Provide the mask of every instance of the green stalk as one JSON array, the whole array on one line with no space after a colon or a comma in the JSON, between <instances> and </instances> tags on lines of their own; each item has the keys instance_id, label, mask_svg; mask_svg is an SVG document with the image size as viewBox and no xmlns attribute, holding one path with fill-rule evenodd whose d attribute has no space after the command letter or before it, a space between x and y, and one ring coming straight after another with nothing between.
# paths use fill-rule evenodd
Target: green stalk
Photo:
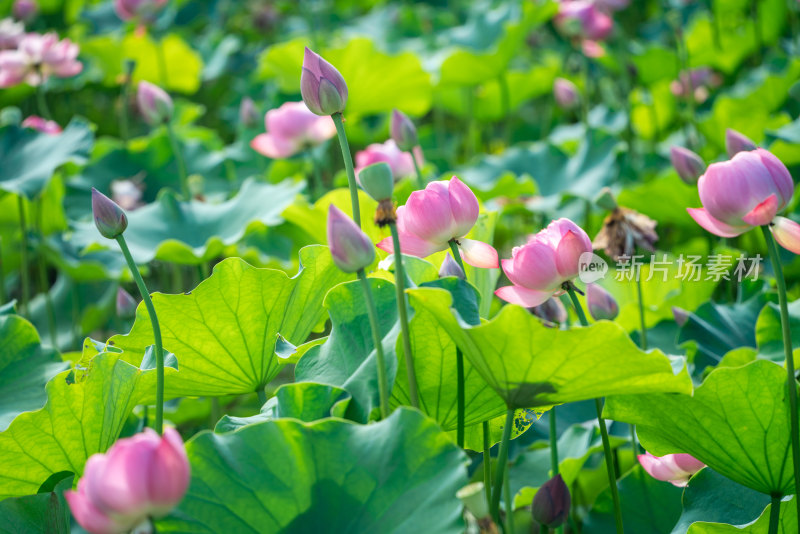
<instances>
[{"instance_id":1,"label":"green stalk","mask_svg":"<svg viewBox=\"0 0 800 534\"><path fill-rule=\"evenodd\" d=\"M0 238L0 302L7 303L6 283L5 278L5 274L3 266L5 265L2 258L2 238Z\"/></svg>"},{"instance_id":2,"label":"green stalk","mask_svg":"<svg viewBox=\"0 0 800 534\"><path fill-rule=\"evenodd\" d=\"M426 183L420 168L415 154L413 149L408 152L411 156L414 166L416 173L417 181L417 185L419 189L424 189L426 184Z\"/></svg>"},{"instance_id":3,"label":"green stalk","mask_svg":"<svg viewBox=\"0 0 800 534\"><path fill-rule=\"evenodd\" d=\"M504 481L504 499L506 515L505 532L509 534L514 533L513 511L513 507L510 484L509 467L506 462Z\"/></svg>"},{"instance_id":4,"label":"green stalk","mask_svg":"<svg viewBox=\"0 0 800 534\"><path fill-rule=\"evenodd\" d=\"M361 221L358 191L349 144L347 139L341 113L336 113L331 116L335 124L339 142L347 174L352 207L352 213L353 219L359 228L361 228Z\"/></svg>"},{"instance_id":5,"label":"green stalk","mask_svg":"<svg viewBox=\"0 0 800 534\"><path fill-rule=\"evenodd\" d=\"M640 348L644 351L648 350L647 335L647 331L646 327L644 306L643 299L643 295L641 279L637 276L637 282L638 304L640 320Z\"/></svg>"},{"instance_id":6,"label":"green stalk","mask_svg":"<svg viewBox=\"0 0 800 534\"><path fill-rule=\"evenodd\" d=\"M456 353L457 377L457 443L462 449L464 446L465 424L465 383L463 353L458 347ZM449 244L452 255L466 275L466 271L457 245L455 239L450 239Z\"/></svg>"},{"instance_id":7,"label":"green stalk","mask_svg":"<svg viewBox=\"0 0 800 534\"><path fill-rule=\"evenodd\" d=\"M618 534L623 534L624 530L616 479L613 456L611 450L607 427L605 421L602 417L602 404L601 399L596 398L595 403L597 418L599 424L603 446L607 471L614 509L614 514L616 526L616 530ZM573 288L569 287L568 291L571 301L581 323L584 327L588 327L588 322L582 307Z\"/></svg>"},{"instance_id":8,"label":"green stalk","mask_svg":"<svg viewBox=\"0 0 800 534\"><path fill-rule=\"evenodd\" d=\"M44 254L44 250L43 217L43 212L41 199L37 203L36 230L40 237L38 256L39 283L45 300L45 306L48 319L48 328L52 347L58 349L56 317L55 309L50 291L49 282L47 276L47 264Z\"/></svg>"},{"instance_id":9,"label":"green stalk","mask_svg":"<svg viewBox=\"0 0 800 534\"><path fill-rule=\"evenodd\" d=\"M30 286L28 268L28 233L26 220L24 199L22 195L18 195L18 208L20 225L22 237L21 238L21 262L20 269L21 289L20 315L25 315L28 311L28 303L30 299Z\"/></svg>"},{"instance_id":10,"label":"green stalk","mask_svg":"<svg viewBox=\"0 0 800 534\"><path fill-rule=\"evenodd\" d=\"M551 477L555 477L559 472L559 457L557 443L557 429L556 425L557 421L555 407L552 407L549 413L549 436L550 446L551 468Z\"/></svg>"},{"instance_id":11,"label":"green stalk","mask_svg":"<svg viewBox=\"0 0 800 534\"><path fill-rule=\"evenodd\" d=\"M795 503L797 507L798 532L800 532L800 431L798 419L797 387L792 349L791 333L785 282L777 245L767 225L761 227L767 245L777 284L781 319L782 333L786 363L788 396L789 400L791 436L795 485Z\"/></svg>"},{"instance_id":12,"label":"green stalk","mask_svg":"<svg viewBox=\"0 0 800 534\"><path fill-rule=\"evenodd\" d=\"M186 165L181 152L171 121L166 121L165 125L167 129L169 140L178 169L181 189L184 200L188 201L191 200L191 195L188 182L188 177Z\"/></svg>"},{"instance_id":13,"label":"green stalk","mask_svg":"<svg viewBox=\"0 0 800 534\"><path fill-rule=\"evenodd\" d=\"M267 401L267 396L264 387L258 387L256 391L259 403L262 407Z\"/></svg>"},{"instance_id":14,"label":"green stalk","mask_svg":"<svg viewBox=\"0 0 800 534\"><path fill-rule=\"evenodd\" d=\"M419 399L418 386L415 373L415 369L410 337L405 289L405 276L402 256L400 247L399 236L395 222L390 222L389 226L392 238L395 262L395 280L396 296L402 336L404 357L406 368L410 400L412 407L419 408Z\"/></svg>"},{"instance_id":15,"label":"green stalk","mask_svg":"<svg viewBox=\"0 0 800 534\"><path fill-rule=\"evenodd\" d=\"M483 461L484 483L484 487L488 506L491 506L492 499L491 498L491 472L490 435L489 422L485 420L482 425L483 437Z\"/></svg>"},{"instance_id":16,"label":"green stalk","mask_svg":"<svg viewBox=\"0 0 800 534\"><path fill-rule=\"evenodd\" d=\"M502 492L503 481L507 465L509 444L514 418L514 409L508 408L506 415L506 419L498 456L498 461L492 493L492 499L490 507L490 512L496 524L500 525L499 505Z\"/></svg>"},{"instance_id":17,"label":"green stalk","mask_svg":"<svg viewBox=\"0 0 800 534\"><path fill-rule=\"evenodd\" d=\"M142 277L125 241L123 234L119 234L116 238L139 290L146 307L152 325L155 343L156 357L156 368L157 376L155 430L161 435L163 431L164 380L164 356L162 342L161 332L156 312L149 293Z\"/></svg>"},{"instance_id":18,"label":"green stalk","mask_svg":"<svg viewBox=\"0 0 800 534\"><path fill-rule=\"evenodd\" d=\"M771 497L771 508L770 513L768 534L778 534L779 530L780 522L780 514L781 496L777 494L773 494ZM794 498L797 499L797 496Z\"/></svg>"},{"instance_id":19,"label":"green stalk","mask_svg":"<svg viewBox=\"0 0 800 534\"><path fill-rule=\"evenodd\" d=\"M372 292L364 270L360 269L357 274L362 286L364 294L376 352L378 380L381 416L383 420L389 416L388 386L388 382L382 345L382 340L379 328L377 312L374 302Z\"/></svg>"}]
</instances>

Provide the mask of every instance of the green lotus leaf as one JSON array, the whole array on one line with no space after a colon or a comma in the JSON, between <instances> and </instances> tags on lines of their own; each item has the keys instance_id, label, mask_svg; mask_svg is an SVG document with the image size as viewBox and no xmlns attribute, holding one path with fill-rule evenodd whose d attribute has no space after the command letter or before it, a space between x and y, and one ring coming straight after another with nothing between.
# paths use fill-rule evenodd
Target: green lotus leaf
<instances>
[{"instance_id":1,"label":"green lotus leaf","mask_svg":"<svg viewBox=\"0 0 800 534\"><path fill-rule=\"evenodd\" d=\"M43 532L55 534L68 534L70 530L70 518L69 507L63 495L65 491L72 488L74 478L71 474L59 480L52 489L40 490L37 494L14 498L10 498L0 502L0 515L3 519L3 525L0 525L0 533L9 534L28 532Z\"/></svg>"},{"instance_id":2,"label":"green lotus leaf","mask_svg":"<svg viewBox=\"0 0 800 534\"><path fill-rule=\"evenodd\" d=\"M542 408L557 404L613 395L661 392L692 393L691 381L682 361L677 363L678 369L673 369L672 362L658 350L643 352L636 347L622 328L613 323L601 322L589 327L564 331L548 327L522 307L507 304L492 320L478 326L465 325L451 310L452 298L449 293L439 289L418 288L408 290L414 309L427 309L436 320L450 335L485 380L511 408Z\"/></svg>"},{"instance_id":3,"label":"green lotus leaf","mask_svg":"<svg viewBox=\"0 0 800 534\"><path fill-rule=\"evenodd\" d=\"M672 395L657 393L644 396L621 396L608 399L604 415L610 418L635 424L642 444L647 450L658 456L670 453L688 453L723 475L745 486L766 494L778 493L787 494L793 492L793 477L791 463L788 402L781 393L785 390L786 373L781 367L770 361L760 360L738 368L723 368L712 371L701 386L696 389L693 396Z\"/></svg>"},{"instance_id":4,"label":"green lotus leaf","mask_svg":"<svg viewBox=\"0 0 800 534\"><path fill-rule=\"evenodd\" d=\"M463 533L462 505L454 493L467 483L466 457L433 422L415 410L401 407L384 421L363 426L340 420L328 419L309 424L290 419L262 422L228 434L201 433L186 444L192 471L192 481L187 495L171 516L157 522L158 532L221 532L304 533L308 532L389 533L414 532Z\"/></svg>"},{"instance_id":5,"label":"green lotus leaf","mask_svg":"<svg viewBox=\"0 0 800 534\"><path fill-rule=\"evenodd\" d=\"M769 503L758 519L750 523L741 525L734 525L726 523L715 523L697 522L690 526L687 534L765 534L769 532L769 526L771 510L773 505ZM797 509L794 501L795 497L783 497L780 503L781 508L779 518L778 527L775 534L794 534L797 530Z\"/></svg>"},{"instance_id":6,"label":"green lotus leaf","mask_svg":"<svg viewBox=\"0 0 800 534\"><path fill-rule=\"evenodd\" d=\"M166 384L167 396L218 396L253 392L262 389L287 363L274 352L278 334L294 345L302 344L323 316L322 301L329 289L350 277L335 267L328 248L318 245L303 248L300 253L301 271L293 279L281 270L254 268L239 258L229 258L216 265L211 276L189 293L176 295L154 294L153 301L161 327L164 349L177 355L181 371ZM124 349L126 361L141 363L145 348L153 343L152 329L146 307L140 303L135 322L129 334L112 337L108 344Z\"/></svg>"},{"instance_id":7,"label":"green lotus leaf","mask_svg":"<svg viewBox=\"0 0 800 534\"><path fill-rule=\"evenodd\" d=\"M770 303L761 310L755 325L755 336L759 355L777 362L781 363L785 360L783 340L781 330L781 320L778 304ZM789 316L789 322L791 330L792 346L795 351L800 347L800 300L796 300L788 304Z\"/></svg>"}]
</instances>

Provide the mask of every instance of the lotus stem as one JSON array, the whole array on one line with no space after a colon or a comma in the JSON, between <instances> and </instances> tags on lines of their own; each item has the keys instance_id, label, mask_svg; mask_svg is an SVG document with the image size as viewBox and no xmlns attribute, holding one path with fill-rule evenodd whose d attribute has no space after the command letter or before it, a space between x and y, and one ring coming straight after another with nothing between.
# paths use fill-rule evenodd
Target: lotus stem
<instances>
[{"instance_id":1,"label":"lotus stem","mask_svg":"<svg viewBox=\"0 0 800 534\"><path fill-rule=\"evenodd\" d=\"M419 408L419 399L418 386L416 378L413 354L411 346L410 334L405 291L405 275L397 227L395 222L391 222L389 225L392 238L395 262L395 279L396 297L400 322L403 345L404 358L406 367L410 402L413 407Z\"/></svg>"},{"instance_id":2,"label":"lotus stem","mask_svg":"<svg viewBox=\"0 0 800 534\"><path fill-rule=\"evenodd\" d=\"M457 384L457 444L462 448L464 447L465 425L465 383L463 353L460 348L456 348ZM450 240L449 245L454 258L458 263L462 270L466 274L461 256L455 240Z\"/></svg>"},{"instance_id":3,"label":"lotus stem","mask_svg":"<svg viewBox=\"0 0 800 534\"><path fill-rule=\"evenodd\" d=\"M382 338L380 332L377 312L369 282L363 269L360 269L357 274L362 286L363 290L376 353L380 406L381 416L383 420L389 416L388 383L382 344Z\"/></svg>"},{"instance_id":4,"label":"lotus stem","mask_svg":"<svg viewBox=\"0 0 800 534\"><path fill-rule=\"evenodd\" d=\"M353 162L348 141L345 131L341 113L336 113L331 116L336 127L339 142L347 174L352 207L352 215L353 219L359 228L361 228L361 219L357 184L353 166Z\"/></svg>"}]
</instances>

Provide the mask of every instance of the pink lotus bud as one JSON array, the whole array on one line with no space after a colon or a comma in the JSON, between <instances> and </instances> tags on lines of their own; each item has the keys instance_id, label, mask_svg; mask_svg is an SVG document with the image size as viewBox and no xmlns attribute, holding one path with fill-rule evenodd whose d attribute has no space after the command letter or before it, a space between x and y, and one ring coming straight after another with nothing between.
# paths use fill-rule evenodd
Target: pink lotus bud
<instances>
[{"instance_id":1,"label":"pink lotus bud","mask_svg":"<svg viewBox=\"0 0 800 534\"><path fill-rule=\"evenodd\" d=\"M54 121L45 119L39 116L31 115L22 121L21 126L24 127L33 129L42 133L53 135L57 135L62 132L62 128Z\"/></svg>"},{"instance_id":2,"label":"pink lotus bud","mask_svg":"<svg viewBox=\"0 0 800 534\"><path fill-rule=\"evenodd\" d=\"M562 284L579 276L579 261L582 254L592 252L592 244L587 234L571 220L562 218L552 222L544 229L529 238L526 244L512 249L512 259L501 260L503 270L513 285L499 288L494 292L498 297L511 303L527 307L538 306L554 295L563 294Z\"/></svg>"},{"instance_id":3,"label":"pink lotus bud","mask_svg":"<svg viewBox=\"0 0 800 534\"><path fill-rule=\"evenodd\" d=\"M687 454L669 454L662 457L656 457L648 452L643 455L638 455L638 460L647 473L657 480L667 481L678 487L683 487L687 485L690 477L696 473L706 465Z\"/></svg>"},{"instance_id":4,"label":"pink lotus bud","mask_svg":"<svg viewBox=\"0 0 800 534\"><path fill-rule=\"evenodd\" d=\"M726 129L725 142L726 151L729 157L732 158L740 152L757 150L757 146L750 138L739 132L729 128L730 129Z\"/></svg>"},{"instance_id":5,"label":"pink lotus bud","mask_svg":"<svg viewBox=\"0 0 800 534\"><path fill-rule=\"evenodd\" d=\"M683 327L688 320L690 316L690 312L682 308L675 306L674 305L671 309L674 319L676 323L679 327Z\"/></svg>"},{"instance_id":6,"label":"pink lotus bud","mask_svg":"<svg viewBox=\"0 0 800 534\"><path fill-rule=\"evenodd\" d=\"M569 490L561 475L557 474L539 488L534 497L532 504L532 510L533 518L540 524L552 529L556 528L562 525L568 519L571 503L571 498Z\"/></svg>"},{"instance_id":7,"label":"pink lotus bud","mask_svg":"<svg viewBox=\"0 0 800 534\"><path fill-rule=\"evenodd\" d=\"M163 124L171 120L173 112L173 102L169 95L161 88L151 83L142 80L139 84L137 94L137 102L139 110L147 123L153 126Z\"/></svg>"},{"instance_id":8,"label":"pink lotus bud","mask_svg":"<svg viewBox=\"0 0 800 534\"><path fill-rule=\"evenodd\" d=\"M253 99L249 97L244 97L241 102L239 109L239 120L242 125L246 127L254 126L260 120L260 116L255 106Z\"/></svg>"},{"instance_id":9,"label":"pink lotus bud","mask_svg":"<svg viewBox=\"0 0 800 534\"><path fill-rule=\"evenodd\" d=\"M583 53L586 57L593 58L603 58L606 54L606 50L601 44L596 41L588 39L584 39L581 44L581 49Z\"/></svg>"},{"instance_id":10,"label":"pink lotus bud","mask_svg":"<svg viewBox=\"0 0 800 534\"><path fill-rule=\"evenodd\" d=\"M784 248L796 254L800 254L800 224L787 218L778 216L772 221L771 230L776 241Z\"/></svg>"},{"instance_id":11,"label":"pink lotus bud","mask_svg":"<svg viewBox=\"0 0 800 534\"><path fill-rule=\"evenodd\" d=\"M397 209L397 225L402 253L424 258L436 252L448 249L450 240L455 240L459 246L464 261L476 267L493 268L498 266L497 251L489 245L478 241L463 238L472 228L476 222L479 214L478 200L469 188L454 175L449 181L437 181L429 183L424 190L412 192L406 204ZM391 253L393 249L391 237L387 237L378 244L378 248Z\"/></svg>"},{"instance_id":12,"label":"pink lotus bud","mask_svg":"<svg viewBox=\"0 0 800 534\"><path fill-rule=\"evenodd\" d=\"M92 208L94 220L98 231L105 237L109 239L113 239L122 234L127 227L127 218L123 210L109 198L92 187Z\"/></svg>"},{"instance_id":13,"label":"pink lotus bud","mask_svg":"<svg viewBox=\"0 0 800 534\"><path fill-rule=\"evenodd\" d=\"M598 9L593 0L576 0L572 1L559 3L559 10L554 20L556 27L565 35L569 37L582 37L594 41L604 40L611 32L613 28L613 21L610 16Z\"/></svg>"},{"instance_id":14,"label":"pink lotus bud","mask_svg":"<svg viewBox=\"0 0 800 534\"><path fill-rule=\"evenodd\" d=\"M711 164L698 182L698 192L704 208L688 208L689 213L697 223L711 233L723 237L732 237L737 236L756 226L769 224L777 213L781 212L792 198L794 186L790 173L780 160L768 151L760 148L755 150L737 153L731 160Z\"/></svg>"},{"instance_id":15,"label":"pink lotus bud","mask_svg":"<svg viewBox=\"0 0 800 534\"><path fill-rule=\"evenodd\" d=\"M566 309L561 301L558 297L551 297L543 303L530 309L533 313L533 314L547 322L561 324L566 322L568 317Z\"/></svg>"},{"instance_id":16,"label":"pink lotus bud","mask_svg":"<svg viewBox=\"0 0 800 534\"><path fill-rule=\"evenodd\" d=\"M464 271L458 263L454 259L448 251L438 273L440 278L452 276L462 279L467 279Z\"/></svg>"},{"instance_id":17,"label":"pink lotus bud","mask_svg":"<svg viewBox=\"0 0 800 534\"><path fill-rule=\"evenodd\" d=\"M357 152L355 157L356 169L356 176L360 173L361 169L374 163L383 162L387 163L390 167L394 176L398 179L415 174L414 162L410 153L401 151L393 139L389 139L384 144L372 144L367 146L365 150ZM422 154L420 148L416 147L414 151L417 158L418 162L422 163Z\"/></svg>"},{"instance_id":18,"label":"pink lotus bud","mask_svg":"<svg viewBox=\"0 0 800 534\"><path fill-rule=\"evenodd\" d=\"M12 12L15 19L26 22L29 22L35 18L39 10L38 3L34 0L16 0L13 5Z\"/></svg>"},{"instance_id":19,"label":"pink lotus bud","mask_svg":"<svg viewBox=\"0 0 800 534\"><path fill-rule=\"evenodd\" d=\"M119 286L117 293L116 300L116 312L118 317L122 319L129 319L134 317L137 305L136 301L126 290Z\"/></svg>"},{"instance_id":20,"label":"pink lotus bud","mask_svg":"<svg viewBox=\"0 0 800 534\"><path fill-rule=\"evenodd\" d=\"M65 492L65 497L75 518L80 525L92 534L127 532L148 519L166 516L182 500L190 482L190 468L182 440L177 431L171 428L166 428L162 437L148 427L142 433L119 440L104 454L100 453L92 455L87 461L76 491L69 490Z\"/></svg>"},{"instance_id":21,"label":"pink lotus bud","mask_svg":"<svg viewBox=\"0 0 800 534\"><path fill-rule=\"evenodd\" d=\"M390 132L391 130L391 137L394 141L399 149L403 151L410 151L419 144L417 131L415 125L408 116L394 108L392 114Z\"/></svg>"},{"instance_id":22,"label":"pink lotus bud","mask_svg":"<svg viewBox=\"0 0 800 534\"><path fill-rule=\"evenodd\" d=\"M673 166L682 180L689 185L695 185L700 177L706 171L706 165L700 156L687 148L674 146L670 150L670 158Z\"/></svg>"},{"instance_id":23,"label":"pink lotus bud","mask_svg":"<svg viewBox=\"0 0 800 534\"><path fill-rule=\"evenodd\" d=\"M163 9L169 0L114 0L114 9L120 19L125 20L137 19L140 23L152 23L157 19Z\"/></svg>"},{"instance_id":24,"label":"pink lotus bud","mask_svg":"<svg viewBox=\"0 0 800 534\"><path fill-rule=\"evenodd\" d=\"M256 136L251 143L251 147L258 152L273 159L284 159L318 145L337 134L333 120L327 116L319 116L311 112L303 102L286 102L278 108L268 111L265 116L265 125L266 133Z\"/></svg>"},{"instance_id":25,"label":"pink lotus bud","mask_svg":"<svg viewBox=\"0 0 800 534\"><path fill-rule=\"evenodd\" d=\"M354 273L368 267L375 260L375 247L368 237L350 218L334 205L329 205L327 232L328 244L335 263L339 269L347 273Z\"/></svg>"},{"instance_id":26,"label":"pink lotus bud","mask_svg":"<svg viewBox=\"0 0 800 534\"><path fill-rule=\"evenodd\" d=\"M25 35L25 28L23 23L15 21L10 18L0 19L0 50L11 49L15 49Z\"/></svg>"},{"instance_id":27,"label":"pink lotus bud","mask_svg":"<svg viewBox=\"0 0 800 534\"><path fill-rule=\"evenodd\" d=\"M342 112L346 106L348 95L347 85L338 70L325 60L308 48L305 48L305 52L301 77L301 94L304 102L311 111L318 115L331 115Z\"/></svg>"},{"instance_id":28,"label":"pink lotus bud","mask_svg":"<svg viewBox=\"0 0 800 534\"><path fill-rule=\"evenodd\" d=\"M619 313L619 308L617 302L614 298L606 289L599 285L593 283L587 285L586 293L588 310L593 319L597 321L602 320L612 320L616 318Z\"/></svg>"},{"instance_id":29,"label":"pink lotus bud","mask_svg":"<svg viewBox=\"0 0 800 534\"><path fill-rule=\"evenodd\" d=\"M579 99L579 93L575 84L567 79L561 78L556 78L554 82L553 91L556 102L562 109L569 110L573 109L577 106Z\"/></svg>"}]
</instances>

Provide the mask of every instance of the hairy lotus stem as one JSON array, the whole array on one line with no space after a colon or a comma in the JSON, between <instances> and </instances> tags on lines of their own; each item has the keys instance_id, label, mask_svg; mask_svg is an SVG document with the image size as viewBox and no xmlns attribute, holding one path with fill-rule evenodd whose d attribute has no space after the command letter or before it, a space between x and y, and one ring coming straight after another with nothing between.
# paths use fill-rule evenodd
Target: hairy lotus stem
<instances>
[{"instance_id":1,"label":"hairy lotus stem","mask_svg":"<svg viewBox=\"0 0 800 534\"><path fill-rule=\"evenodd\" d=\"M465 422L465 382L463 352L457 347L456 352L457 380L457 443L459 447L464 448ZM450 239L449 244L453 257L458 263L462 270L466 276L466 271L455 239Z\"/></svg>"},{"instance_id":2,"label":"hairy lotus stem","mask_svg":"<svg viewBox=\"0 0 800 534\"><path fill-rule=\"evenodd\" d=\"M417 185L419 189L425 189L425 180L424 178L415 154L413 149L408 151L411 157L415 170L417 181Z\"/></svg>"},{"instance_id":3,"label":"hairy lotus stem","mask_svg":"<svg viewBox=\"0 0 800 534\"><path fill-rule=\"evenodd\" d=\"M507 411L504 429L499 451L494 486L492 492L492 499L490 507L490 512L495 522L499 525L501 524L499 512L499 506L508 457L508 452L510 439L514 422L514 410L508 407Z\"/></svg>"},{"instance_id":4,"label":"hairy lotus stem","mask_svg":"<svg viewBox=\"0 0 800 534\"><path fill-rule=\"evenodd\" d=\"M361 219L357 184L354 171L352 158L347 137L345 131L341 113L335 113L331 116L336 127L339 142L347 174L352 207L352 217L357 226L361 229Z\"/></svg>"},{"instance_id":5,"label":"hairy lotus stem","mask_svg":"<svg viewBox=\"0 0 800 534\"><path fill-rule=\"evenodd\" d=\"M362 286L376 353L379 394L381 416L383 420L389 416L389 403L388 399L389 389L382 343L382 339L379 327L377 312L369 282L363 269L359 269L357 274Z\"/></svg>"},{"instance_id":6,"label":"hairy lotus stem","mask_svg":"<svg viewBox=\"0 0 800 534\"><path fill-rule=\"evenodd\" d=\"M405 290L405 276L397 226L393 221L388 224L392 238L395 262L395 279L396 295L403 345L404 357L407 375L410 402L413 407L419 408L419 396L412 350L411 346Z\"/></svg>"}]
</instances>

